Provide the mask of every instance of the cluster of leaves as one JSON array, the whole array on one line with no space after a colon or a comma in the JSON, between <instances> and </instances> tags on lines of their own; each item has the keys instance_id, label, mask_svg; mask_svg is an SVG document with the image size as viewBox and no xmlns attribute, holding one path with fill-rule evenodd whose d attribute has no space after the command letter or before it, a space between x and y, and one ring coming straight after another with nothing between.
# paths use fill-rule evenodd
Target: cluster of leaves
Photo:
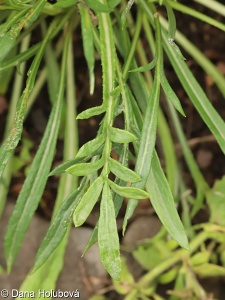
<instances>
[{"instance_id":1,"label":"cluster of leaves","mask_svg":"<svg viewBox=\"0 0 225 300\"><path fill-rule=\"evenodd\" d=\"M11 71L15 65L20 71L26 61L34 56L32 63L27 74L26 86L16 105L14 120L9 119L5 139L0 150L0 173L4 188L9 182L11 157L21 137L24 120L27 114L31 98L35 98L41 84L47 80L52 109L42 141L33 161L10 220L5 241L5 252L9 272L10 271L30 222L41 198L49 175L62 174L52 223L38 251L33 269L21 289L33 289L32 282L47 270L53 270L55 260L58 256L62 260L72 218L76 226L81 226L86 220L96 203L100 200L100 213L98 222L88 243L85 252L98 240L101 260L107 271L114 279L119 280L121 276L121 264L119 240L116 223L116 218L125 197L129 199L123 224L123 233L140 199L149 198L163 225L180 246L189 249L186 233L176 210L174 199L186 188L180 175L172 139L168 125L159 104L161 86L166 96L172 120L188 166L196 184L197 196L193 207L192 216L198 211L209 188L198 168L185 139L176 111L185 116L180 102L164 74L163 56L167 55L181 83L200 115L215 137L222 151L225 152L225 124L190 71L179 48L175 43L176 23L173 9L195 16L225 31L224 25L214 20L172 0L150 1L138 0L136 4L136 19L135 24L130 11L133 7L134 1L104 0L94 1L58 0L54 5L41 0L35 2L6 0L0 6L4 13L0 30L0 70L1 74ZM85 119L102 114L102 120L96 137L78 149L75 115L70 113L75 111L72 34L74 29L80 22L81 25L83 48L89 71L90 93L94 93L95 81L94 73L95 51L100 55L102 67L102 105L88 109L80 113L76 119ZM178 42L200 63L213 78L223 94L224 79L218 70L179 32L176 36ZM60 120L64 117L66 121L64 158L65 162L50 172L60 125ZM17 46L20 42L22 46L33 30L40 26L42 30L43 40L29 48L29 41L27 48L19 53ZM157 126L162 142L166 165L166 176L162 169L155 146ZM153 59L148 65L146 56L141 45L140 33L142 29L145 33ZM154 1L166 7L168 21L158 15ZM123 129L115 127L115 120L119 115L123 115L124 125ZM132 157L131 148L135 154L135 166L134 171L129 168L128 158ZM47 67L42 70L43 77L36 79L43 56ZM53 20L47 29L45 23L46 19L50 14ZM136 53L144 66L138 68L135 58ZM59 36L58 43L53 51L52 39ZM57 56L63 51L60 70L57 61ZM111 158L112 150L118 154L118 161ZM0 207L2 212L4 204L4 196ZM66 116L63 115L63 106L66 106ZM154 68L154 79L149 71ZM78 186L77 177L83 177ZM116 177L114 181L110 179L112 174ZM155 39L151 31L155 31ZM146 72L144 76L139 72ZM65 105L64 98L68 99Z\"/></svg>"}]
</instances>

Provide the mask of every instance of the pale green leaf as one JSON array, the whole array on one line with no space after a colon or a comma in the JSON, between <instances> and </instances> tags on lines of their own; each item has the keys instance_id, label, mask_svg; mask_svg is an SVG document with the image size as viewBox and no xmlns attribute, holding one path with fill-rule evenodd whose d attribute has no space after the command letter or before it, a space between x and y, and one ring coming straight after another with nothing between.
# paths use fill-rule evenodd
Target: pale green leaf
<instances>
[{"instance_id":1,"label":"pale green leaf","mask_svg":"<svg viewBox=\"0 0 225 300\"><path fill-rule=\"evenodd\" d=\"M185 116L185 114L181 105L180 101L175 93L171 87L167 79L164 74L161 74L161 84L165 94L168 99L181 114L181 115Z\"/></svg>"},{"instance_id":2,"label":"pale green leaf","mask_svg":"<svg viewBox=\"0 0 225 300\"><path fill-rule=\"evenodd\" d=\"M157 62L157 56L155 56L153 60L148 64L134 69L129 71L130 72L143 72L148 71L154 68Z\"/></svg>"},{"instance_id":3,"label":"pale green leaf","mask_svg":"<svg viewBox=\"0 0 225 300\"><path fill-rule=\"evenodd\" d=\"M109 126L108 128L109 138L112 142L119 143L127 143L132 142L138 139L131 133L125 130L120 129Z\"/></svg>"},{"instance_id":4,"label":"pale green leaf","mask_svg":"<svg viewBox=\"0 0 225 300\"><path fill-rule=\"evenodd\" d=\"M104 266L112 278L119 280L121 276L121 269L120 248L119 239L117 229L116 219L113 201L111 192L107 182L105 182L103 189L101 204L100 211L99 223L98 234L98 239L100 255L101 260Z\"/></svg>"},{"instance_id":5,"label":"pale green leaf","mask_svg":"<svg viewBox=\"0 0 225 300\"><path fill-rule=\"evenodd\" d=\"M76 156L76 158L80 158L89 156L96 153L96 152L104 142L104 136L105 135L101 134L94 139L88 142L81 147L78 152Z\"/></svg>"},{"instance_id":6,"label":"pale green leaf","mask_svg":"<svg viewBox=\"0 0 225 300\"><path fill-rule=\"evenodd\" d=\"M193 270L197 276L201 277L199 278L216 277L220 277L220 276L224 278L225 276L225 268L221 266L214 264L207 263L196 266L193 266Z\"/></svg>"},{"instance_id":7,"label":"pale green leaf","mask_svg":"<svg viewBox=\"0 0 225 300\"><path fill-rule=\"evenodd\" d=\"M38 250L33 267L30 274L32 274L41 267L59 245L64 237L70 224L74 210L78 204L83 194L87 184L87 180L88 179L84 178L81 183L78 189L77 189L69 196L64 201L58 210L52 223L47 233Z\"/></svg>"},{"instance_id":8,"label":"pale green leaf","mask_svg":"<svg viewBox=\"0 0 225 300\"><path fill-rule=\"evenodd\" d=\"M109 167L111 172L117 176L117 177L126 182L132 182L130 183L136 182L141 180L141 179L140 175L139 175L130 169L124 166L119 162L116 161L116 160L109 158L108 161Z\"/></svg>"},{"instance_id":9,"label":"pale green leaf","mask_svg":"<svg viewBox=\"0 0 225 300\"><path fill-rule=\"evenodd\" d=\"M73 220L76 227L80 226L84 223L91 212L99 197L102 190L103 184L103 180L101 176L100 176L92 183L82 198L75 210L73 216Z\"/></svg>"},{"instance_id":10,"label":"pale green leaf","mask_svg":"<svg viewBox=\"0 0 225 300\"><path fill-rule=\"evenodd\" d=\"M77 0L56 0L58 1L54 4L54 8L55 7L65 8L73 6L77 3Z\"/></svg>"},{"instance_id":11,"label":"pale green leaf","mask_svg":"<svg viewBox=\"0 0 225 300\"><path fill-rule=\"evenodd\" d=\"M82 3L79 3L79 8L81 16L81 20L82 38L84 53L85 58L87 62L89 73L90 90L90 94L93 94L94 90L95 81L94 70L95 61L94 52L93 28L93 26L90 14L88 10L84 7Z\"/></svg>"},{"instance_id":12,"label":"pale green leaf","mask_svg":"<svg viewBox=\"0 0 225 300\"><path fill-rule=\"evenodd\" d=\"M150 196L151 202L159 218L170 234L178 243L181 246L186 249L189 249L187 237L182 223L177 212L172 194L170 190L169 185L164 174L160 164L159 159L156 153L154 151L154 155L152 161L152 166L146 184L146 188Z\"/></svg>"},{"instance_id":13,"label":"pale green leaf","mask_svg":"<svg viewBox=\"0 0 225 300\"><path fill-rule=\"evenodd\" d=\"M102 106L97 106L86 110L82 112L79 115L78 113L77 119L87 119L93 116L99 115L105 112L106 109L105 106L101 105Z\"/></svg>"},{"instance_id":14,"label":"pale green leaf","mask_svg":"<svg viewBox=\"0 0 225 300\"><path fill-rule=\"evenodd\" d=\"M95 162L85 163L83 163L77 164L73 166L72 166L65 170L66 172L71 174L75 176L83 176L88 175L99 170L103 165L105 160L101 159Z\"/></svg>"},{"instance_id":15,"label":"pale green leaf","mask_svg":"<svg viewBox=\"0 0 225 300\"><path fill-rule=\"evenodd\" d=\"M107 180L110 186L114 192L122 196L127 198L140 199L144 199L149 198L149 194L146 192L138 188L130 187L122 187L116 184L110 180L109 179Z\"/></svg>"},{"instance_id":16,"label":"pale green leaf","mask_svg":"<svg viewBox=\"0 0 225 300\"><path fill-rule=\"evenodd\" d=\"M225 226L225 176L220 180L216 181L215 185L213 187L206 195L207 204L208 204L210 211L210 222L216 223Z\"/></svg>"}]
</instances>

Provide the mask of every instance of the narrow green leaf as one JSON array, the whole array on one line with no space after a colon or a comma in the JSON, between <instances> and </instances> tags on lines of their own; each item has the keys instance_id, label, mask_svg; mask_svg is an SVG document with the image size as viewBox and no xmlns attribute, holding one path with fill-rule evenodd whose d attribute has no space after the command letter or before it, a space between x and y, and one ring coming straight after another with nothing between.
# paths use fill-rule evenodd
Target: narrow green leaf
<instances>
[{"instance_id":1,"label":"narrow green leaf","mask_svg":"<svg viewBox=\"0 0 225 300\"><path fill-rule=\"evenodd\" d=\"M97 150L90 155L85 157L78 158L76 157L65 162L61 164L55 168L50 172L49 176L52 176L58 174L64 173L66 170L67 169L72 166L79 163L84 162L89 160L94 156L100 155L102 152L103 146L100 146Z\"/></svg>"},{"instance_id":2,"label":"narrow green leaf","mask_svg":"<svg viewBox=\"0 0 225 300\"><path fill-rule=\"evenodd\" d=\"M57 0L57 1L54 5L54 7L66 8L69 7L74 6L77 2L79 0Z\"/></svg>"},{"instance_id":3,"label":"narrow green leaf","mask_svg":"<svg viewBox=\"0 0 225 300\"><path fill-rule=\"evenodd\" d=\"M89 11L84 7L82 3L80 5L79 3L79 8L81 16L81 20L82 38L84 52L85 58L87 62L89 73L90 90L90 94L93 94L94 90L95 81L94 70L95 61L94 52L93 28L93 26Z\"/></svg>"},{"instance_id":4,"label":"narrow green leaf","mask_svg":"<svg viewBox=\"0 0 225 300\"><path fill-rule=\"evenodd\" d=\"M47 233L38 250L35 260L34 265L30 273L32 274L41 267L59 245L64 237L67 231L67 229L71 221L74 210L78 204L82 196L87 184L87 178L84 178L81 183L78 189L77 189L69 196L64 201L58 210L52 223Z\"/></svg>"},{"instance_id":5,"label":"narrow green leaf","mask_svg":"<svg viewBox=\"0 0 225 300\"><path fill-rule=\"evenodd\" d=\"M102 4L99 0L92 1L94 0L85 0L85 1L89 7L93 10L97 12L109 12L113 9L111 8L106 4Z\"/></svg>"},{"instance_id":6,"label":"narrow green leaf","mask_svg":"<svg viewBox=\"0 0 225 300\"><path fill-rule=\"evenodd\" d=\"M2 45L0 48L0 62L2 62L9 52L12 49L16 42L16 39L20 33L23 28L28 28L39 16L43 7L46 4L47 0L41 0L37 2L36 2L28 12L27 9L23 10L24 15L20 17L20 18L11 28L8 32L1 34L0 40L0 44Z\"/></svg>"},{"instance_id":7,"label":"narrow green leaf","mask_svg":"<svg viewBox=\"0 0 225 300\"><path fill-rule=\"evenodd\" d=\"M85 176L97 171L103 166L105 160L101 159L95 162L85 163L83 163L77 164L73 166L72 166L65 170L66 172L71 174L75 176Z\"/></svg>"},{"instance_id":8,"label":"narrow green leaf","mask_svg":"<svg viewBox=\"0 0 225 300\"><path fill-rule=\"evenodd\" d=\"M80 226L84 223L91 212L99 197L102 190L103 184L103 180L101 176L100 176L91 184L87 191L83 196L81 200L75 210L73 216L73 220L76 227Z\"/></svg>"},{"instance_id":9,"label":"narrow green leaf","mask_svg":"<svg viewBox=\"0 0 225 300\"><path fill-rule=\"evenodd\" d=\"M15 118L10 132L8 136L2 145L0 149L0 178L3 171L10 157L17 145L20 139L23 127L23 122L26 112L26 108L27 104L30 94L33 89L34 83L40 63L47 43L51 35L55 25L54 20L51 26L50 26L48 31L36 55L28 72L28 76L26 84L26 87L18 101L16 109L17 110Z\"/></svg>"},{"instance_id":10,"label":"narrow green leaf","mask_svg":"<svg viewBox=\"0 0 225 300\"><path fill-rule=\"evenodd\" d=\"M138 139L131 133L125 130L120 129L109 126L108 128L109 138L112 142L119 143L127 143L132 142Z\"/></svg>"},{"instance_id":11,"label":"narrow green leaf","mask_svg":"<svg viewBox=\"0 0 225 300\"><path fill-rule=\"evenodd\" d=\"M165 34L163 34L164 46L167 54L175 71L187 94L203 120L213 134L217 140L220 147L225 154L225 123L221 117L217 112L193 75L184 61L180 60L175 52L171 48L167 42Z\"/></svg>"},{"instance_id":12,"label":"narrow green leaf","mask_svg":"<svg viewBox=\"0 0 225 300\"><path fill-rule=\"evenodd\" d=\"M152 69L156 66L157 60L157 56L155 56L152 61L148 64L140 67L139 68L135 68L135 69L128 71L131 72L143 72L148 71Z\"/></svg>"},{"instance_id":13,"label":"narrow green leaf","mask_svg":"<svg viewBox=\"0 0 225 300\"><path fill-rule=\"evenodd\" d=\"M108 182L113 191L118 194L122 196L127 198L140 199L144 199L149 198L149 194L146 192L138 188L130 187L122 187L118 185L111 181L112 180L107 179Z\"/></svg>"},{"instance_id":14,"label":"narrow green leaf","mask_svg":"<svg viewBox=\"0 0 225 300\"><path fill-rule=\"evenodd\" d=\"M100 211L99 224L98 233L98 237L100 256L102 262L104 266L112 278L119 280L121 276L121 269L120 248L119 239L117 230L117 226L115 217L115 213L112 196L110 189L107 182L105 182L103 189L101 204Z\"/></svg>"},{"instance_id":15,"label":"narrow green leaf","mask_svg":"<svg viewBox=\"0 0 225 300\"><path fill-rule=\"evenodd\" d=\"M130 10L133 4L134 4L134 0L129 0L125 9L122 13L121 18L121 26L123 30L126 24L126 18L127 14Z\"/></svg>"},{"instance_id":16,"label":"narrow green leaf","mask_svg":"<svg viewBox=\"0 0 225 300\"><path fill-rule=\"evenodd\" d=\"M142 180L138 182L133 184L132 187L137 188L144 189L147 178L150 171L153 151L155 147L156 131L157 127L158 109L159 105L160 87L160 81L159 76L160 68L157 66L154 80L150 96L149 102L147 107L139 145L139 150L135 167L135 172L141 176ZM124 218L123 227L123 231L124 233L129 218L131 217L138 203L137 199L130 199L127 206L126 213ZM160 63L160 57L159 60Z\"/></svg>"},{"instance_id":17,"label":"narrow green leaf","mask_svg":"<svg viewBox=\"0 0 225 300\"><path fill-rule=\"evenodd\" d=\"M168 5L167 1L164 1L164 4L166 8L168 17L168 24L169 22L168 31L168 39L174 40L175 39L176 27L176 20L173 10L169 4Z\"/></svg>"},{"instance_id":18,"label":"narrow green leaf","mask_svg":"<svg viewBox=\"0 0 225 300\"><path fill-rule=\"evenodd\" d=\"M108 161L109 167L111 172L117 176L117 177L126 182L132 182L130 183L136 182L141 180L141 179L140 175L139 175L133 171L128 168L124 166L119 162L116 161L116 160L109 158Z\"/></svg>"},{"instance_id":19,"label":"narrow green leaf","mask_svg":"<svg viewBox=\"0 0 225 300\"><path fill-rule=\"evenodd\" d=\"M89 156L94 154L100 147L104 142L104 136L103 134L99 134L96 138L88 142L81 147L78 152L76 156L76 158L80 158Z\"/></svg>"},{"instance_id":20,"label":"narrow green leaf","mask_svg":"<svg viewBox=\"0 0 225 300\"><path fill-rule=\"evenodd\" d=\"M117 6L121 1L122 0L108 0L108 6L111 8L113 8Z\"/></svg>"},{"instance_id":21,"label":"narrow green leaf","mask_svg":"<svg viewBox=\"0 0 225 300\"><path fill-rule=\"evenodd\" d=\"M189 249L187 237L185 231L176 209L172 194L169 187L168 183L161 167L158 156L154 151L152 162L152 166L146 184L146 188L150 196L151 202L155 210L161 221L166 228L170 234L179 244L181 246L186 249Z\"/></svg>"},{"instance_id":22,"label":"narrow green leaf","mask_svg":"<svg viewBox=\"0 0 225 300\"><path fill-rule=\"evenodd\" d=\"M66 170L67 169L72 166L78 163L85 161L84 158L75 158L77 157L74 158L69 160L63 163L56 167L50 172L49 176L52 176L58 174L64 173ZM89 159L91 158L90 156Z\"/></svg>"},{"instance_id":23,"label":"narrow green leaf","mask_svg":"<svg viewBox=\"0 0 225 300\"><path fill-rule=\"evenodd\" d=\"M161 84L165 94L166 94L167 97L178 111L182 114L180 115L186 116L181 105L180 101L175 93L171 87L167 79L164 74L161 74Z\"/></svg>"},{"instance_id":24,"label":"narrow green leaf","mask_svg":"<svg viewBox=\"0 0 225 300\"><path fill-rule=\"evenodd\" d=\"M41 142L40 146L31 166L31 168L21 191L14 210L9 222L8 228L6 233L5 246L5 254L7 261L7 265L8 271L10 271L23 239L32 217L37 207L37 206L45 187L48 175L54 155L57 138L60 122L65 86L67 50L68 50L68 43L66 43L64 50L62 62L62 67L59 84L58 96L51 113L44 136Z\"/></svg>"},{"instance_id":25,"label":"narrow green leaf","mask_svg":"<svg viewBox=\"0 0 225 300\"><path fill-rule=\"evenodd\" d=\"M86 110L82 112L79 115L78 113L77 119L87 119L93 116L99 115L105 112L106 110L105 106L101 105L102 106L97 106Z\"/></svg>"}]
</instances>

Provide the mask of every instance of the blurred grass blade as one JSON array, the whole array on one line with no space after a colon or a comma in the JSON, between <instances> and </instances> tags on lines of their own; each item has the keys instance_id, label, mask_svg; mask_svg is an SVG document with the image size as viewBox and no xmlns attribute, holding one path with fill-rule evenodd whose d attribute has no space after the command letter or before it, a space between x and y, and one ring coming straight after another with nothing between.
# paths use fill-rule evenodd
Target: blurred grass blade
<instances>
[{"instance_id":1,"label":"blurred grass blade","mask_svg":"<svg viewBox=\"0 0 225 300\"><path fill-rule=\"evenodd\" d=\"M74 210L78 204L86 188L87 183L87 179L85 177L81 183L78 189L76 190L69 196L64 201L58 210L50 227L47 233L38 250L35 260L34 265L31 271L31 275L38 270L52 254L61 242L67 231L67 229L70 224Z\"/></svg>"},{"instance_id":2,"label":"blurred grass blade","mask_svg":"<svg viewBox=\"0 0 225 300\"><path fill-rule=\"evenodd\" d=\"M94 90L95 83L94 68L95 61L94 52L93 28L92 20L91 19L90 12L84 7L83 6L82 2L78 3L79 9L81 16L81 20L82 38L84 54L85 58L87 62L89 73L90 90L90 94L93 94Z\"/></svg>"},{"instance_id":3,"label":"blurred grass blade","mask_svg":"<svg viewBox=\"0 0 225 300\"><path fill-rule=\"evenodd\" d=\"M132 187L136 187L141 189L145 189L145 185L151 166L152 154L155 147L156 131L157 127L158 109L159 105L160 89L160 75L162 60L161 37L161 31L157 14L155 19L156 23L156 39L157 41L156 54L158 57L156 68L155 75L149 100L146 110L144 120L141 136L139 150L135 167L135 172L141 176L142 180L138 182L133 184ZM123 223L123 232L124 234L127 224L128 220L132 215L138 203L136 199L130 199L127 206L126 212Z\"/></svg>"},{"instance_id":4,"label":"blurred grass blade","mask_svg":"<svg viewBox=\"0 0 225 300\"><path fill-rule=\"evenodd\" d=\"M21 287L20 286L20 291L28 291L33 292L37 294L41 288L41 290L55 290L56 284L59 274L63 268L65 251L67 244L70 228L68 225L67 231L65 235L62 239L56 250L52 254L38 270L32 275L28 274ZM72 42L70 38L70 43L68 56L67 71L67 95L66 118L65 134L64 153L64 159L68 159L76 154L78 145L77 134L76 135L77 127L75 110L76 112L76 103L74 87L73 55L73 51ZM52 218L52 222L54 219L54 217L57 212L63 201L77 186L77 178L70 176L67 174L63 174L60 178L59 188L57 193L57 197ZM57 88L58 84L54 79L55 84L51 86L54 92L55 88ZM51 55L52 50L50 49L49 55ZM58 77L58 73L54 75ZM46 273L48 275L46 278ZM43 300L45 298L43 295ZM70 125L74 124L74 126Z\"/></svg>"},{"instance_id":5,"label":"blurred grass blade","mask_svg":"<svg viewBox=\"0 0 225 300\"><path fill-rule=\"evenodd\" d=\"M80 226L84 223L91 212L99 197L102 190L103 184L103 178L100 176L92 183L86 192L83 196L75 210L73 216L73 220L76 227Z\"/></svg>"},{"instance_id":6,"label":"blurred grass blade","mask_svg":"<svg viewBox=\"0 0 225 300\"><path fill-rule=\"evenodd\" d=\"M212 105L204 92L184 61L181 60L170 46L167 39L166 33L163 30L162 34L163 40L163 45L165 50L178 77L190 99L204 121L217 140L220 147L225 154L225 123L220 116L216 111ZM147 4L144 0L140 0L139 2L141 6L145 11L151 23L153 24L153 16L151 10Z\"/></svg>"},{"instance_id":7,"label":"blurred grass blade","mask_svg":"<svg viewBox=\"0 0 225 300\"><path fill-rule=\"evenodd\" d=\"M120 279L121 271L120 247L115 216L115 213L112 196L110 189L107 182L105 182L103 189L101 204L100 211L99 223L98 234L98 238L99 248L101 260L104 266L112 278L118 280Z\"/></svg>"},{"instance_id":8,"label":"blurred grass blade","mask_svg":"<svg viewBox=\"0 0 225 300\"><path fill-rule=\"evenodd\" d=\"M176 152L175 149L174 141L172 137L170 129L165 117L161 109L159 111L158 127L158 131L160 136L160 140L162 144L162 148L165 160L166 170L167 179L171 190L174 197L177 197L180 177Z\"/></svg>"},{"instance_id":9,"label":"blurred grass blade","mask_svg":"<svg viewBox=\"0 0 225 300\"><path fill-rule=\"evenodd\" d=\"M27 229L41 197L46 183L54 155L56 142L60 123L63 99L65 89L66 69L68 45L68 37L67 39L63 54L62 64L57 99L54 105L42 140L40 146L31 166L29 174L26 179L9 222L6 234L5 243L5 253L8 271L10 271L13 263L18 252Z\"/></svg>"},{"instance_id":10,"label":"blurred grass blade","mask_svg":"<svg viewBox=\"0 0 225 300\"><path fill-rule=\"evenodd\" d=\"M2 62L9 52L12 49L16 42L16 39L20 33L23 28L28 28L39 16L43 7L46 4L47 0L39 0L39 1L35 3L29 11L28 12L26 8L24 11L24 15L19 18L21 19L17 21L17 23L12 24L12 28L7 32L6 33L2 33L0 39L0 44L3 45L0 49L0 62Z\"/></svg>"},{"instance_id":11,"label":"blurred grass blade","mask_svg":"<svg viewBox=\"0 0 225 300\"><path fill-rule=\"evenodd\" d=\"M16 103L18 99L21 94L23 83L24 77L17 73L16 75L15 73L14 81L12 89L12 93L10 99L10 104L7 116L6 124L4 133L4 137L6 137L13 123L14 118L16 111ZM1 216L7 199L8 191L11 179L11 176L13 164L12 156L9 160L7 165L5 169L4 170L2 177L0 181L0 218ZM0 71L0 85L5 81L4 79L6 78L8 82L6 84L8 89L9 82L10 83L8 80L11 76L8 78L7 74L13 70L8 70L4 71ZM29 35L23 39L20 50L25 51L29 46L31 36ZM25 73L24 72L26 64L24 62L21 66L21 71L23 75ZM4 88L0 93L5 94Z\"/></svg>"},{"instance_id":12,"label":"blurred grass blade","mask_svg":"<svg viewBox=\"0 0 225 300\"><path fill-rule=\"evenodd\" d=\"M45 48L55 26L55 22L53 22L50 27L40 47L38 52L35 57L30 68L29 68L27 81L26 83L26 87L23 92L22 96L19 98L16 109L16 115L9 135L2 145L0 149L0 178L7 162L9 158L13 152L17 145L21 136L22 131L23 127L23 122L26 112L26 108L29 97L33 89L34 83L38 70Z\"/></svg>"},{"instance_id":13,"label":"blurred grass blade","mask_svg":"<svg viewBox=\"0 0 225 300\"><path fill-rule=\"evenodd\" d=\"M187 237L185 233L184 228L177 212L171 192L167 181L160 164L159 159L154 151L152 162L152 167L146 183L146 188L150 196L151 202L155 210L161 221L168 231L173 238L178 242L180 246L186 249L189 249Z\"/></svg>"}]
</instances>

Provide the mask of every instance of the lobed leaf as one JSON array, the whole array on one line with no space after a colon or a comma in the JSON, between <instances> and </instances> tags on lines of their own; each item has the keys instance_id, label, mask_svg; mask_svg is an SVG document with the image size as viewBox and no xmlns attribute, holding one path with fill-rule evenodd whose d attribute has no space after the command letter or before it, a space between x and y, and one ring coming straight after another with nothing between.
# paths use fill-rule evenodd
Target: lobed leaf
<instances>
[{"instance_id":1,"label":"lobed leaf","mask_svg":"<svg viewBox=\"0 0 225 300\"><path fill-rule=\"evenodd\" d=\"M130 183L136 182L141 180L141 176L136 173L115 160L111 158L108 158L108 162L109 166L111 172L117 176L117 177L126 182L132 182Z\"/></svg>"},{"instance_id":2,"label":"lobed leaf","mask_svg":"<svg viewBox=\"0 0 225 300\"><path fill-rule=\"evenodd\" d=\"M80 226L84 223L91 212L99 197L102 190L103 184L104 182L102 177L100 176L92 183L82 198L75 210L73 216L73 220L76 227Z\"/></svg>"},{"instance_id":3,"label":"lobed leaf","mask_svg":"<svg viewBox=\"0 0 225 300\"><path fill-rule=\"evenodd\" d=\"M112 142L119 143L129 143L134 141L137 140L137 137L131 133L125 130L120 129L109 126L108 129L109 138Z\"/></svg>"},{"instance_id":4,"label":"lobed leaf","mask_svg":"<svg viewBox=\"0 0 225 300\"><path fill-rule=\"evenodd\" d=\"M66 172L71 174L75 176L84 176L89 175L89 174L97 171L103 166L104 162L104 161L101 157L101 159L95 162L85 163L75 164L77 165L72 166L65 170Z\"/></svg>"},{"instance_id":5,"label":"lobed leaf","mask_svg":"<svg viewBox=\"0 0 225 300\"><path fill-rule=\"evenodd\" d=\"M113 191L118 194L122 196L127 198L140 199L144 199L149 198L149 194L146 192L138 188L130 187L123 187L118 185L111 181L112 180L107 179L108 182Z\"/></svg>"},{"instance_id":6,"label":"lobed leaf","mask_svg":"<svg viewBox=\"0 0 225 300\"><path fill-rule=\"evenodd\" d=\"M120 248L119 239L117 230L117 226L115 217L115 213L112 196L110 189L107 182L105 182L103 189L100 212L98 231L98 239L100 255L101 260L104 266L112 278L119 280L121 276L121 269Z\"/></svg>"}]
</instances>

